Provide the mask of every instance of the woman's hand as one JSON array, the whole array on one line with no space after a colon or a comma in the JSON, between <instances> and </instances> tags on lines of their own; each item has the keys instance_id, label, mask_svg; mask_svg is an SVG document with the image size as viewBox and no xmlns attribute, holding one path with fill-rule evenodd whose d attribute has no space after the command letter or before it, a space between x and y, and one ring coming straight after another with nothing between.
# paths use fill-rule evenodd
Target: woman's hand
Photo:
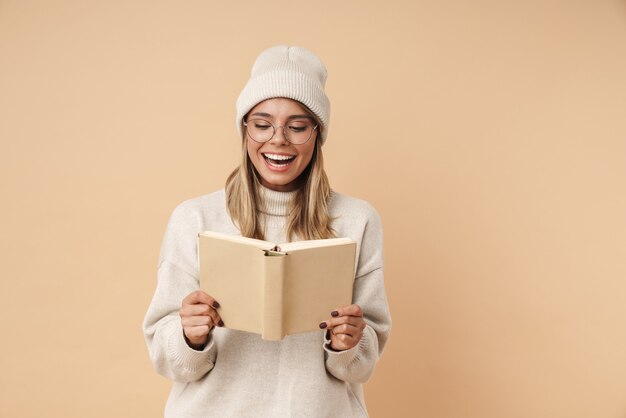
<instances>
[{"instance_id":1,"label":"woman's hand","mask_svg":"<svg viewBox=\"0 0 626 418\"><path fill-rule=\"evenodd\" d=\"M208 341L208 335L211 329L215 326L223 326L224 324L216 310L220 305L216 300L206 293L200 290L196 290L183 299L181 308L179 312L183 329L184 335L188 345L195 350L202 350Z\"/></svg>"},{"instance_id":2,"label":"woman's hand","mask_svg":"<svg viewBox=\"0 0 626 418\"><path fill-rule=\"evenodd\" d=\"M356 346L363 336L363 331L366 326L360 306L356 304L352 304L338 309L331 313L332 319L320 323L320 328L327 328L327 334L330 339L330 345L333 350L340 351L347 350Z\"/></svg>"}]
</instances>

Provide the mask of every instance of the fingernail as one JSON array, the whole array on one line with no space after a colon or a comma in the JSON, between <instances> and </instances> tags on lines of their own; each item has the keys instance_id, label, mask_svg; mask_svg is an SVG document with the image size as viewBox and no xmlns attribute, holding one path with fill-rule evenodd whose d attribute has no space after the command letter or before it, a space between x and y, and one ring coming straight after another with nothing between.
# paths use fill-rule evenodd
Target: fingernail
<instances>
[{"instance_id":1,"label":"fingernail","mask_svg":"<svg viewBox=\"0 0 626 418\"><path fill-rule=\"evenodd\" d=\"M326 333L326 339L329 340L330 340L331 336L330 338L330 330L327 330Z\"/></svg>"},{"instance_id":2,"label":"fingernail","mask_svg":"<svg viewBox=\"0 0 626 418\"><path fill-rule=\"evenodd\" d=\"M319 325L320 329L325 329L327 327L327 323L325 322L321 322Z\"/></svg>"},{"instance_id":3,"label":"fingernail","mask_svg":"<svg viewBox=\"0 0 626 418\"><path fill-rule=\"evenodd\" d=\"M219 302L215 301L212 303L212 307L216 309L220 307L220 306Z\"/></svg>"},{"instance_id":4,"label":"fingernail","mask_svg":"<svg viewBox=\"0 0 626 418\"><path fill-rule=\"evenodd\" d=\"M218 323L219 328L220 327L223 327L224 326L224 322L220 319Z\"/></svg>"},{"instance_id":5,"label":"fingernail","mask_svg":"<svg viewBox=\"0 0 626 418\"><path fill-rule=\"evenodd\" d=\"M332 311L331 314L332 317L337 317L339 315L338 311L334 310L336 311Z\"/></svg>"}]
</instances>

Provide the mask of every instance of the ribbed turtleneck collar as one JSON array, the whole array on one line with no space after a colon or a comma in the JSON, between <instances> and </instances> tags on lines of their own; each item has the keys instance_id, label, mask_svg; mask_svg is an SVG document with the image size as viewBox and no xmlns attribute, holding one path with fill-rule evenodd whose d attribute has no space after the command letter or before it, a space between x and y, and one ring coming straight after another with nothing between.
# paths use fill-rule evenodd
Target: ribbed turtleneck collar
<instances>
[{"instance_id":1,"label":"ribbed turtleneck collar","mask_svg":"<svg viewBox=\"0 0 626 418\"><path fill-rule=\"evenodd\" d=\"M297 191L283 192L274 191L265 187L261 186L259 190L260 195L260 199L262 203L260 210L261 213L274 216L287 216L289 212L289 208L292 200L296 197Z\"/></svg>"}]
</instances>

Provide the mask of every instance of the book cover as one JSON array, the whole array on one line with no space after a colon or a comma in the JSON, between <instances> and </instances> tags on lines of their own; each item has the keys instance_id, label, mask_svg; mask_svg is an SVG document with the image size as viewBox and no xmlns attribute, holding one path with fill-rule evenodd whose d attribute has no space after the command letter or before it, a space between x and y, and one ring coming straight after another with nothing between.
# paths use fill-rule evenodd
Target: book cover
<instances>
[{"instance_id":1,"label":"book cover","mask_svg":"<svg viewBox=\"0 0 626 418\"><path fill-rule=\"evenodd\" d=\"M219 313L227 328L257 333L267 340L279 340L290 334L319 330L319 323L329 318L331 311L339 307L351 304L355 268L356 242L346 238L301 241L281 244L237 236L232 236L208 231L198 234L198 251L200 271L200 288L220 302Z\"/></svg>"}]
</instances>

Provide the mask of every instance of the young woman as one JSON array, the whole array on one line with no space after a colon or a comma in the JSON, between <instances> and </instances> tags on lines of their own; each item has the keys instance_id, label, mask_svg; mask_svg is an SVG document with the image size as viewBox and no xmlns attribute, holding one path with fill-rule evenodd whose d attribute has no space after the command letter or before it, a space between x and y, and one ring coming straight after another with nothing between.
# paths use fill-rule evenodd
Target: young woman
<instances>
[{"instance_id":1,"label":"young woman","mask_svg":"<svg viewBox=\"0 0 626 418\"><path fill-rule=\"evenodd\" d=\"M327 73L324 64L308 50L298 47L277 46L264 51L256 60L251 77L237 101L237 124L242 140L242 157L240 165L229 176L224 190L184 202L175 209L169 221L161 249L157 288L144 322L144 331L151 358L157 371L174 382L165 410L166 417L367 417L362 386L372 373L389 335L391 324L383 282L383 253L381 225L376 211L366 202L331 191L323 166L322 146L327 138L330 106L324 90ZM320 326L321 331L287 336L281 341L263 341L260 335L228 329L220 317L220 302L198 289L197 234L206 230L263 239L274 242L347 237L357 242L357 263L352 305L337 307Z\"/></svg>"}]
</instances>

